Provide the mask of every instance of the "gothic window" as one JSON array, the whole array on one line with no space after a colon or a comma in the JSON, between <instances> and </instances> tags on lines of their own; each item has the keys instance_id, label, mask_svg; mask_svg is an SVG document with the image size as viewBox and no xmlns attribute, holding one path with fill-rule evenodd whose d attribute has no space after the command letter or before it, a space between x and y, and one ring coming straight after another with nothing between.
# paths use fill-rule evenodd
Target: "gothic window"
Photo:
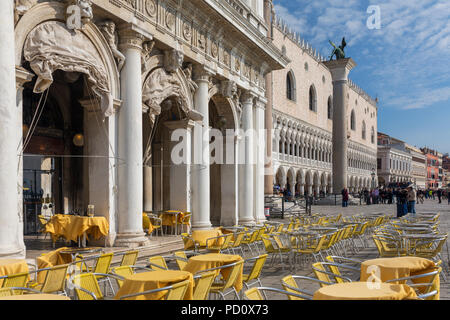
<instances>
[{"instance_id":1,"label":"gothic window","mask_svg":"<svg viewBox=\"0 0 450 320\"><path fill-rule=\"evenodd\" d=\"M354 110L352 110L351 115L350 124L351 130L356 130L356 123L355 114Z\"/></svg>"},{"instance_id":2,"label":"gothic window","mask_svg":"<svg viewBox=\"0 0 450 320\"><path fill-rule=\"evenodd\" d=\"M362 126L362 139L366 140L366 126L365 121L363 121Z\"/></svg>"},{"instance_id":3,"label":"gothic window","mask_svg":"<svg viewBox=\"0 0 450 320\"><path fill-rule=\"evenodd\" d=\"M309 110L316 112L317 112L317 105L316 107L317 100L316 95L316 91L314 87L314 85L311 85L309 89Z\"/></svg>"},{"instance_id":4,"label":"gothic window","mask_svg":"<svg viewBox=\"0 0 450 320\"><path fill-rule=\"evenodd\" d=\"M295 79L294 75L292 71L290 71L287 73L286 82L286 95L288 100L295 101L296 99L296 88Z\"/></svg>"},{"instance_id":5,"label":"gothic window","mask_svg":"<svg viewBox=\"0 0 450 320\"><path fill-rule=\"evenodd\" d=\"M327 111L328 119L332 120L333 114L332 115L333 110L332 109L332 102L331 95L328 99L327 107Z\"/></svg>"}]
</instances>

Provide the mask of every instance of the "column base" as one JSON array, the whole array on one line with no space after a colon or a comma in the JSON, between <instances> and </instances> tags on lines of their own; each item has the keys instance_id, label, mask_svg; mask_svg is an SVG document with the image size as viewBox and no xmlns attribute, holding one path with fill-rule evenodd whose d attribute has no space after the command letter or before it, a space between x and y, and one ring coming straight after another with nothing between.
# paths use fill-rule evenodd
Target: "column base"
<instances>
[{"instance_id":1,"label":"column base","mask_svg":"<svg viewBox=\"0 0 450 320\"><path fill-rule=\"evenodd\" d=\"M253 219L239 219L239 225L250 226L254 226L256 225L256 221L252 218Z\"/></svg>"},{"instance_id":2,"label":"column base","mask_svg":"<svg viewBox=\"0 0 450 320\"><path fill-rule=\"evenodd\" d=\"M26 249L25 247L21 248L12 248L8 247L4 248L0 247L0 258L22 259L24 259L26 258Z\"/></svg>"},{"instance_id":3,"label":"column base","mask_svg":"<svg viewBox=\"0 0 450 320\"><path fill-rule=\"evenodd\" d=\"M195 223L197 224L192 224L192 225L191 229L194 230L207 230L212 229L212 224L210 223Z\"/></svg>"},{"instance_id":4,"label":"column base","mask_svg":"<svg viewBox=\"0 0 450 320\"><path fill-rule=\"evenodd\" d=\"M150 240L145 236L145 233L122 233L116 235L114 246L119 247L123 247L134 248L142 246L145 246L150 244Z\"/></svg>"}]
</instances>

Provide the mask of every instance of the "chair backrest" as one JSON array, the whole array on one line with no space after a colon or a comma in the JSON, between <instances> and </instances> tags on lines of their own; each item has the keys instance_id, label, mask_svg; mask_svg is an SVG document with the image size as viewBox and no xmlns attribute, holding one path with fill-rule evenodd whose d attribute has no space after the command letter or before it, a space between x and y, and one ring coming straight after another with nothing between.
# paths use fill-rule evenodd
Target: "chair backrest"
<instances>
[{"instance_id":1,"label":"chair backrest","mask_svg":"<svg viewBox=\"0 0 450 320\"><path fill-rule=\"evenodd\" d=\"M128 265L124 265L126 266L122 266L116 267L112 269L113 273L118 275L124 277L130 276L134 274L132 267ZM119 289L123 284L123 280L117 279L116 279Z\"/></svg>"},{"instance_id":2,"label":"chair backrest","mask_svg":"<svg viewBox=\"0 0 450 320\"><path fill-rule=\"evenodd\" d=\"M75 285L75 290L78 300L99 300L103 299L103 295L99 286L96 276L92 273L81 273L83 274L78 274L73 277L73 282ZM77 288L80 287L94 294L96 299L89 294Z\"/></svg>"},{"instance_id":3,"label":"chair backrest","mask_svg":"<svg viewBox=\"0 0 450 320\"><path fill-rule=\"evenodd\" d=\"M243 240L245 236L245 232L240 232L236 234L235 239L232 245L230 246L234 248L241 246L240 245L242 244L242 240Z\"/></svg>"},{"instance_id":4,"label":"chair backrest","mask_svg":"<svg viewBox=\"0 0 450 320\"><path fill-rule=\"evenodd\" d=\"M315 275L318 280L325 281L325 282L332 283L331 279L329 278L328 274L325 273L326 271L324 266L319 262L312 264L312 268ZM321 287L327 286L325 284L321 283Z\"/></svg>"},{"instance_id":5,"label":"chair backrest","mask_svg":"<svg viewBox=\"0 0 450 320\"><path fill-rule=\"evenodd\" d=\"M39 290L44 293L50 293L62 291L65 291L66 280L69 264L55 266L48 270L42 288Z\"/></svg>"},{"instance_id":6,"label":"chair backrest","mask_svg":"<svg viewBox=\"0 0 450 320\"><path fill-rule=\"evenodd\" d=\"M249 300L264 300L264 298L262 294L259 290L258 288L252 288L248 290L247 289L244 293L244 296Z\"/></svg>"},{"instance_id":7,"label":"chair backrest","mask_svg":"<svg viewBox=\"0 0 450 320\"><path fill-rule=\"evenodd\" d=\"M258 233L255 241L262 241L262 236L265 232L265 228L263 227L258 229Z\"/></svg>"},{"instance_id":8,"label":"chair backrest","mask_svg":"<svg viewBox=\"0 0 450 320\"><path fill-rule=\"evenodd\" d=\"M270 236L264 235L263 234L262 239L266 252L271 253L273 253L275 250L271 241L269 237Z\"/></svg>"},{"instance_id":9,"label":"chair backrest","mask_svg":"<svg viewBox=\"0 0 450 320\"><path fill-rule=\"evenodd\" d=\"M276 228L276 232L282 232L283 228L284 228L284 224L279 224L277 230Z\"/></svg>"},{"instance_id":10,"label":"chair backrest","mask_svg":"<svg viewBox=\"0 0 450 320\"><path fill-rule=\"evenodd\" d=\"M225 279L225 284L224 282L223 290L230 288L233 286L242 269L244 261L245 260L241 260L239 261L234 263L228 268L231 268L230 272L227 279Z\"/></svg>"},{"instance_id":11,"label":"chair backrest","mask_svg":"<svg viewBox=\"0 0 450 320\"><path fill-rule=\"evenodd\" d=\"M320 236L320 237L314 250L315 253L319 252L322 248L327 236L325 233L324 235Z\"/></svg>"},{"instance_id":12,"label":"chair backrest","mask_svg":"<svg viewBox=\"0 0 450 320\"><path fill-rule=\"evenodd\" d=\"M167 270L168 268L167 264L163 256L154 256L149 258L149 262L151 263L150 267L154 270ZM158 267L159 266L161 267Z\"/></svg>"},{"instance_id":13,"label":"chair backrest","mask_svg":"<svg viewBox=\"0 0 450 320\"><path fill-rule=\"evenodd\" d=\"M187 212L186 212L182 219L182 224L185 224L190 225L190 222L192 214Z\"/></svg>"},{"instance_id":14,"label":"chair backrest","mask_svg":"<svg viewBox=\"0 0 450 320\"><path fill-rule=\"evenodd\" d=\"M135 265L138 257L139 251L137 250L133 250L131 251L127 251L122 257L121 263L120 266L130 266Z\"/></svg>"},{"instance_id":15,"label":"chair backrest","mask_svg":"<svg viewBox=\"0 0 450 320\"><path fill-rule=\"evenodd\" d=\"M75 265L76 269L81 271L82 272L87 272L87 266L85 262L84 261L82 262L75 263ZM80 261L84 259L84 258L81 254L77 254L75 258L75 261Z\"/></svg>"},{"instance_id":16,"label":"chair backrest","mask_svg":"<svg viewBox=\"0 0 450 320\"><path fill-rule=\"evenodd\" d=\"M247 282L251 280L253 280L259 278L267 258L268 254L263 254L254 259L254 263L250 272L248 275Z\"/></svg>"},{"instance_id":17,"label":"chair backrest","mask_svg":"<svg viewBox=\"0 0 450 320\"><path fill-rule=\"evenodd\" d=\"M189 280L185 280L183 281L182 281L172 285L172 289L167 293L166 300L183 300L184 297L190 282Z\"/></svg>"},{"instance_id":18,"label":"chair backrest","mask_svg":"<svg viewBox=\"0 0 450 320\"><path fill-rule=\"evenodd\" d=\"M221 247L221 251L222 250L229 248L231 246L232 246L233 235L231 232L230 234L226 234L224 238L224 241Z\"/></svg>"},{"instance_id":19,"label":"chair backrest","mask_svg":"<svg viewBox=\"0 0 450 320\"><path fill-rule=\"evenodd\" d=\"M26 273L20 273L9 275L3 280L3 283L2 288L13 287L26 287L26 283L28 282L29 277L29 273L24 272Z\"/></svg>"},{"instance_id":20,"label":"chair backrest","mask_svg":"<svg viewBox=\"0 0 450 320\"><path fill-rule=\"evenodd\" d=\"M284 290L294 293L299 293L290 288L290 287L294 288L298 288L298 286L295 280L292 275L285 276L287 277L282 278L281 282ZM304 300L304 299L294 296L289 295L288 298L290 300Z\"/></svg>"},{"instance_id":21,"label":"chair backrest","mask_svg":"<svg viewBox=\"0 0 450 320\"><path fill-rule=\"evenodd\" d=\"M214 271L209 271L211 272L207 272L200 274L196 281L193 294L193 299L196 300L207 300L212 284L216 276L216 272Z\"/></svg>"},{"instance_id":22,"label":"chair backrest","mask_svg":"<svg viewBox=\"0 0 450 320\"><path fill-rule=\"evenodd\" d=\"M173 254L175 255L173 256L178 257L183 259L177 259L176 257L176 262L180 270L183 270L184 268L187 264L187 257L184 251L178 251Z\"/></svg>"},{"instance_id":23,"label":"chair backrest","mask_svg":"<svg viewBox=\"0 0 450 320\"><path fill-rule=\"evenodd\" d=\"M110 271L109 270L114 253L107 253L99 256L97 259L94 267L93 270L94 273L101 273L106 274Z\"/></svg>"}]
</instances>

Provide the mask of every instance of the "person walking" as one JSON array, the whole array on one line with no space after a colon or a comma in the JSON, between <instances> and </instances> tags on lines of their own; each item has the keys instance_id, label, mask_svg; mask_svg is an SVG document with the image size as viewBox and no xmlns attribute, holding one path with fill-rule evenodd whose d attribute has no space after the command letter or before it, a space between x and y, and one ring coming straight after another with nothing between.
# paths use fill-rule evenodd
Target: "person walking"
<instances>
[{"instance_id":1,"label":"person walking","mask_svg":"<svg viewBox=\"0 0 450 320\"><path fill-rule=\"evenodd\" d=\"M348 189L346 188L344 188L341 193L342 195L342 207L347 207L348 205L349 196Z\"/></svg>"},{"instance_id":2,"label":"person walking","mask_svg":"<svg viewBox=\"0 0 450 320\"><path fill-rule=\"evenodd\" d=\"M438 189L436 193L438 198L438 203L441 204L442 202L442 190L440 189Z\"/></svg>"},{"instance_id":3,"label":"person walking","mask_svg":"<svg viewBox=\"0 0 450 320\"><path fill-rule=\"evenodd\" d=\"M416 192L412 186L409 186L407 189L407 201L408 213L411 213L414 217L416 213L415 205L417 200L417 196Z\"/></svg>"}]
</instances>

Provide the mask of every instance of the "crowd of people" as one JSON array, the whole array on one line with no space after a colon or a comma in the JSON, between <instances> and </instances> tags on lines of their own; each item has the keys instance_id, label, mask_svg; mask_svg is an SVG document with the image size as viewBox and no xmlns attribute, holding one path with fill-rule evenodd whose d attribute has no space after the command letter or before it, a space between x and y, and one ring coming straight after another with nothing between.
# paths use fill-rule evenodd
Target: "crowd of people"
<instances>
[{"instance_id":1,"label":"crowd of people","mask_svg":"<svg viewBox=\"0 0 450 320\"><path fill-rule=\"evenodd\" d=\"M416 190L416 187L412 184L409 185L395 188L375 188L371 190L367 189L363 189L358 195L363 203L367 205L376 204L397 204L397 216L400 217L409 213L415 214L416 212L415 207L417 203L423 204L425 199L430 199L435 200L437 199L440 204L446 198L450 206L450 188L446 189L428 189L424 190L420 189ZM348 207L349 195L348 189L344 188L341 193L342 195L342 207Z\"/></svg>"}]
</instances>

